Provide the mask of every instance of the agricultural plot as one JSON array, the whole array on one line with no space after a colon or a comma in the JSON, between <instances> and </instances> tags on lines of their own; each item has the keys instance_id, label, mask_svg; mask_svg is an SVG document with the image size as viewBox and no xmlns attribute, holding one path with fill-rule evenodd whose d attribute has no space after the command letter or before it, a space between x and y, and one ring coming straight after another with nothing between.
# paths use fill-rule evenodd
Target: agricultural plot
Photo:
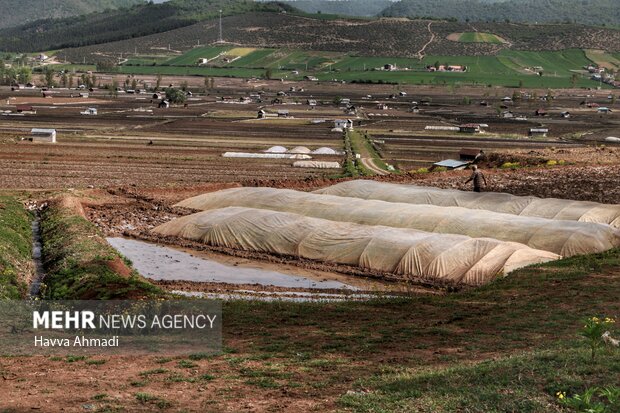
<instances>
[{"instance_id":1,"label":"agricultural plot","mask_svg":"<svg viewBox=\"0 0 620 413\"><path fill-rule=\"evenodd\" d=\"M586 57L590 60L595 63L599 66L611 70L618 70L620 67L620 54L613 54L600 50L590 50L585 50Z\"/></svg>"},{"instance_id":2,"label":"agricultural plot","mask_svg":"<svg viewBox=\"0 0 620 413\"><path fill-rule=\"evenodd\" d=\"M210 47L199 47L192 49L180 56L167 60L164 64L171 66L194 66L198 64L199 59L204 58L208 59L212 59L218 56L231 50L231 47L219 46L212 46Z\"/></svg>"},{"instance_id":3,"label":"agricultural plot","mask_svg":"<svg viewBox=\"0 0 620 413\"><path fill-rule=\"evenodd\" d=\"M455 33L447 38L451 40L453 38L460 42L467 43L484 43L501 44L506 41L496 35L491 33L475 32L465 32L463 33Z\"/></svg>"}]
</instances>

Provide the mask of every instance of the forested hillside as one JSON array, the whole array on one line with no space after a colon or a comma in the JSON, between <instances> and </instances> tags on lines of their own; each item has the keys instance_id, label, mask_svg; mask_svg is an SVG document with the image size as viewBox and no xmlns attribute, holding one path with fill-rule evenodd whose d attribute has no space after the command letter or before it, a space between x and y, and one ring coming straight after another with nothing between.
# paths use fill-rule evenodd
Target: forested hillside
<instances>
[{"instance_id":1,"label":"forested hillside","mask_svg":"<svg viewBox=\"0 0 620 413\"><path fill-rule=\"evenodd\" d=\"M394 0L280 0L293 6L298 9L308 13L313 13L334 14L350 16L362 16L364 17L375 16L392 4Z\"/></svg>"},{"instance_id":2,"label":"forested hillside","mask_svg":"<svg viewBox=\"0 0 620 413\"><path fill-rule=\"evenodd\" d=\"M289 6L276 3L258 3L251 0L172 0L161 4L146 3L121 10L108 10L103 12L61 19L52 19L40 20L21 26L0 30L0 50L26 52L90 45L138 37L163 32L190 25L201 20L217 16L222 9L224 16L253 11L267 11L294 10Z\"/></svg>"},{"instance_id":3,"label":"forested hillside","mask_svg":"<svg viewBox=\"0 0 620 413\"><path fill-rule=\"evenodd\" d=\"M58 18L62 18L103 11L107 9L114 9L136 5L145 3L145 0L0 0L0 28L13 27L21 25L33 21L41 19Z\"/></svg>"},{"instance_id":4,"label":"forested hillside","mask_svg":"<svg viewBox=\"0 0 620 413\"><path fill-rule=\"evenodd\" d=\"M452 18L464 21L484 22L501 21L527 22L531 23L544 22L574 22L593 25L609 25L620 26L620 4L618 0L508 0L503 2L491 3L479 0L402 0L391 5L380 14L384 16L395 17L419 17Z\"/></svg>"}]
</instances>

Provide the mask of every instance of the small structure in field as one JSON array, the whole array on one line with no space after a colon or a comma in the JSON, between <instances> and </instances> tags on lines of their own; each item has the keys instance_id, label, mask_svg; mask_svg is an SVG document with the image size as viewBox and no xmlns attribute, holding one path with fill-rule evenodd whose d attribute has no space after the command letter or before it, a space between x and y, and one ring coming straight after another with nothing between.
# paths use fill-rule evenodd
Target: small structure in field
<instances>
[{"instance_id":1,"label":"small structure in field","mask_svg":"<svg viewBox=\"0 0 620 413\"><path fill-rule=\"evenodd\" d=\"M434 163L433 166L434 168L441 167L445 168L449 170L461 170L466 168L469 164L469 162L457 160L449 159L445 160L444 160Z\"/></svg>"},{"instance_id":2,"label":"small structure in field","mask_svg":"<svg viewBox=\"0 0 620 413\"><path fill-rule=\"evenodd\" d=\"M561 117L566 119L571 117L570 112L566 111L565 111L561 113Z\"/></svg>"},{"instance_id":3,"label":"small structure in field","mask_svg":"<svg viewBox=\"0 0 620 413\"><path fill-rule=\"evenodd\" d=\"M97 108L91 107L89 108L87 108L87 110L80 112L83 115L90 115L94 116L98 114L98 112Z\"/></svg>"},{"instance_id":4,"label":"small structure in field","mask_svg":"<svg viewBox=\"0 0 620 413\"><path fill-rule=\"evenodd\" d=\"M209 60L208 58L199 58L198 60L198 64L200 65L204 65L208 64Z\"/></svg>"},{"instance_id":5,"label":"small structure in field","mask_svg":"<svg viewBox=\"0 0 620 413\"><path fill-rule=\"evenodd\" d=\"M383 70L388 71L393 71L397 70L397 68L395 64L386 64L383 66Z\"/></svg>"},{"instance_id":6,"label":"small structure in field","mask_svg":"<svg viewBox=\"0 0 620 413\"><path fill-rule=\"evenodd\" d=\"M318 81L319 79L317 77L313 76L304 76L304 80L311 81Z\"/></svg>"},{"instance_id":7,"label":"small structure in field","mask_svg":"<svg viewBox=\"0 0 620 413\"><path fill-rule=\"evenodd\" d=\"M17 113L30 114L36 114L36 109L29 105L17 105L16 107L16 111Z\"/></svg>"},{"instance_id":8,"label":"small structure in field","mask_svg":"<svg viewBox=\"0 0 620 413\"><path fill-rule=\"evenodd\" d=\"M31 139L33 142L56 143L56 129L48 129L32 128L31 133Z\"/></svg>"},{"instance_id":9,"label":"small structure in field","mask_svg":"<svg viewBox=\"0 0 620 413\"><path fill-rule=\"evenodd\" d=\"M277 115L278 113L278 117L284 118L288 118L290 114L289 115L289 110L283 109L282 110L278 110Z\"/></svg>"},{"instance_id":10,"label":"small structure in field","mask_svg":"<svg viewBox=\"0 0 620 413\"><path fill-rule=\"evenodd\" d=\"M598 113L606 113L604 114L610 113L613 111L607 107L599 107L597 110Z\"/></svg>"},{"instance_id":11,"label":"small structure in field","mask_svg":"<svg viewBox=\"0 0 620 413\"><path fill-rule=\"evenodd\" d=\"M459 132L464 133L480 133L481 129L479 124L463 124L459 126Z\"/></svg>"},{"instance_id":12,"label":"small structure in field","mask_svg":"<svg viewBox=\"0 0 620 413\"><path fill-rule=\"evenodd\" d=\"M343 130L343 131L347 129L353 130L353 121L350 119L342 120L344 119L338 119L334 121L334 128Z\"/></svg>"},{"instance_id":13,"label":"small structure in field","mask_svg":"<svg viewBox=\"0 0 620 413\"><path fill-rule=\"evenodd\" d=\"M543 116L541 117L547 116L547 112L544 108L540 108L535 111L535 116Z\"/></svg>"},{"instance_id":14,"label":"small structure in field","mask_svg":"<svg viewBox=\"0 0 620 413\"><path fill-rule=\"evenodd\" d=\"M530 128L528 133L530 137L546 137L549 131L549 129L547 128Z\"/></svg>"}]
</instances>

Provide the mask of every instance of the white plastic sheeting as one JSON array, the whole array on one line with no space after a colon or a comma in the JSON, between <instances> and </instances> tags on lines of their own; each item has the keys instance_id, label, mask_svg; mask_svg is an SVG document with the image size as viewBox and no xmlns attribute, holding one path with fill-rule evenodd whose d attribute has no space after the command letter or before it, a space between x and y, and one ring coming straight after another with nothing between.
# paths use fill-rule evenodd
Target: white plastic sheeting
<instances>
[{"instance_id":1,"label":"white plastic sheeting","mask_svg":"<svg viewBox=\"0 0 620 413\"><path fill-rule=\"evenodd\" d=\"M460 235L436 234L413 230L378 226L369 226L345 222L335 222L288 213L248 208L231 207L203 212L173 220L156 228L155 232L163 235L181 237L205 243L214 246L300 257L319 261L356 266L373 271L393 274L402 279L424 278L436 281L480 285L490 281L497 276L527 265L553 260L560 257L549 252L532 249L521 244L483 238L475 239Z\"/></svg>"},{"instance_id":2,"label":"white plastic sheeting","mask_svg":"<svg viewBox=\"0 0 620 413\"><path fill-rule=\"evenodd\" d=\"M340 183L314 192L314 193L394 202L443 206L455 206L473 209L478 209L523 216L608 224L616 228L620 228L620 205L549 198L541 198L530 196L515 196L510 194L490 192L478 193L418 186L376 182L368 180L355 180Z\"/></svg>"},{"instance_id":3,"label":"white plastic sheeting","mask_svg":"<svg viewBox=\"0 0 620 413\"><path fill-rule=\"evenodd\" d=\"M287 148L280 146L273 146L268 149L267 149L263 152L270 153L285 153L287 152Z\"/></svg>"},{"instance_id":4,"label":"white plastic sheeting","mask_svg":"<svg viewBox=\"0 0 620 413\"><path fill-rule=\"evenodd\" d=\"M321 147L312 151L312 154L319 155L339 155L342 153L334 149L327 147Z\"/></svg>"},{"instance_id":5,"label":"white plastic sheeting","mask_svg":"<svg viewBox=\"0 0 620 413\"><path fill-rule=\"evenodd\" d=\"M255 158L278 159L312 159L312 157L308 155L299 154L279 153L255 153L233 152L226 152L221 156L229 158Z\"/></svg>"},{"instance_id":6,"label":"white plastic sheeting","mask_svg":"<svg viewBox=\"0 0 620 413\"><path fill-rule=\"evenodd\" d=\"M297 161L293 163L293 167L309 168L320 169L337 169L341 167L339 162L317 161Z\"/></svg>"},{"instance_id":7,"label":"white plastic sheeting","mask_svg":"<svg viewBox=\"0 0 620 413\"><path fill-rule=\"evenodd\" d=\"M475 210L458 207L440 207L432 205L419 205L372 200L353 199L346 197L308 193L284 189L266 188L233 188L202 195L182 201L177 206L203 210L217 209L232 206L275 210L341 222L353 222L366 225L379 225L420 230L429 232L459 234L476 238L487 237L505 241L518 242L534 248L552 252L564 256L570 256L605 251L620 245L620 231L608 225L582 222L551 220L542 218L519 216L482 210Z\"/></svg>"},{"instance_id":8,"label":"white plastic sheeting","mask_svg":"<svg viewBox=\"0 0 620 413\"><path fill-rule=\"evenodd\" d=\"M302 146L298 146L288 151L289 153L298 154L307 154L311 153L310 149L306 147Z\"/></svg>"}]
</instances>

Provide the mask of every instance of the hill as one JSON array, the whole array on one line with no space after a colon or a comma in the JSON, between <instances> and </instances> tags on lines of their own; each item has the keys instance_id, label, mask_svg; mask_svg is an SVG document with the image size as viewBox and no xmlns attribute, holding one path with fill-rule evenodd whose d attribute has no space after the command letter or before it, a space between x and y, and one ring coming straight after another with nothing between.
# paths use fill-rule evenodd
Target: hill
<instances>
[{"instance_id":1,"label":"hill","mask_svg":"<svg viewBox=\"0 0 620 413\"><path fill-rule=\"evenodd\" d=\"M375 16L392 4L396 0L281 0L281 2L289 4L302 11L313 14L318 13L323 13L347 16L357 16L366 17ZM260 1L267 1L265 0L257 0Z\"/></svg>"},{"instance_id":2,"label":"hill","mask_svg":"<svg viewBox=\"0 0 620 413\"><path fill-rule=\"evenodd\" d=\"M276 3L258 3L251 0L172 0L161 4L148 3L136 5L127 9L106 11L67 18L38 20L21 26L0 30L0 50L11 52L30 52L103 43L138 37L163 32L190 25L199 21L217 16L222 9L224 15L234 15L251 11L293 11L292 7Z\"/></svg>"},{"instance_id":3,"label":"hill","mask_svg":"<svg viewBox=\"0 0 620 413\"><path fill-rule=\"evenodd\" d=\"M43 1L39 0L0 0L0 28L13 27L25 24L36 20L47 19L63 18L103 11L109 9L116 9L145 3L145 0L47 0Z\"/></svg>"},{"instance_id":4,"label":"hill","mask_svg":"<svg viewBox=\"0 0 620 413\"><path fill-rule=\"evenodd\" d=\"M486 1L476 0L402 0L397 3L392 4L381 13L382 16L391 17L409 17L413 18L426 17L456 19L460 21L488 22L497 21L506 21L536 23L549 22L570 22L594 25L607 25L616 26L620 25L620 9L616 0L511 0L490 3Z\"/></svg>"},{"instance_id":5,"label":"hill","mask_svg":"<svg viewBox=\"0 0 620 413\"><path fill-rule=\"evenodd\" d=\"M483 23L471 24L458 22L396 19L364 20L341 19L335 20L321 20L290 14L254 12L223 18L223 39L230 44L252 47L292 49L314 51L329 51L366 56L418 57L422 54L442 56L496 56L503 50L549 51L569 49L598 49L613 52L620 52L620 31L572 24L531 25L511 23ZM197 45L208 45L217 41L219 30L216 20L206 20L193 25L162 33L122 41L79 48L66 49L58 53L70 61L95 63L107 60L117 63L121 53L124 58L137 52L141 55L161 54L169 48L181 52L191 49ZM487 42L461 41L463 33L474 31L486 33Z\"/></svg>"}]
</instances>

